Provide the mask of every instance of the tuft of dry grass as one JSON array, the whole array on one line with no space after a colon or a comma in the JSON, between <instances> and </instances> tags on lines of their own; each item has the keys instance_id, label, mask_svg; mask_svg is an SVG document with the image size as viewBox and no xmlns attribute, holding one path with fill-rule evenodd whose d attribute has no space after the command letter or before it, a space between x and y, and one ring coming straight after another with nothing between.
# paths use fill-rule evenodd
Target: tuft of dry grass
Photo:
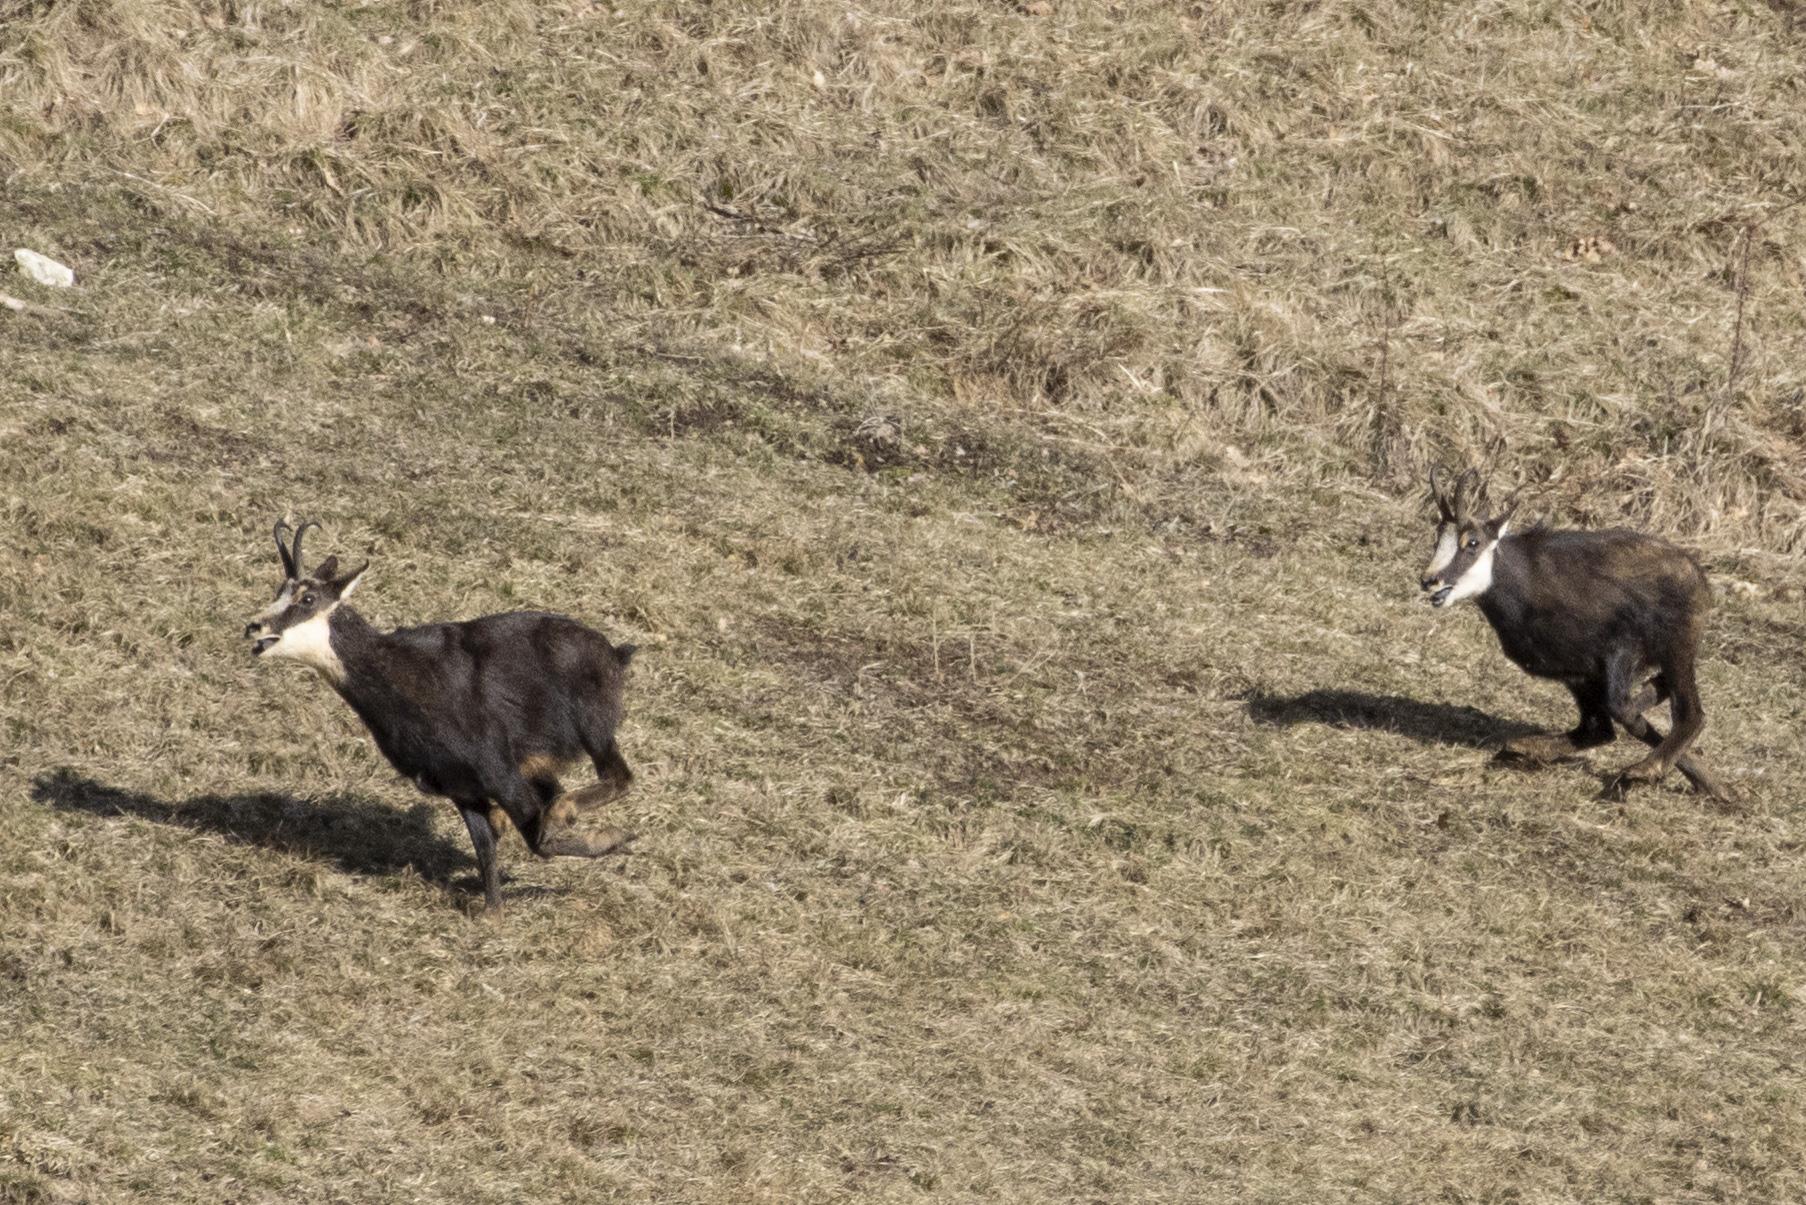
<instances>
[{"instance_id":1,"label":"tuft of dry grass","mask_svg":"<svg viewBox=\"0 0 1806 1205\"><path fill-rule=\"evenodd\" d=\"M0 4L0 170L6 239L74 264L82 283L0 320L0 1200L1030 1199L1789 1200L1802 1184L1800 793L1802 501L1799 32L1782 13L1725 6L789 5L130 3ZM543 605L639 643L623 744L641 779L616 811L643 839L623 860L536 864L509 838L505 920L471 923L472 863L454 815L398 782L330 691L249 659L235 635L274 582L267 525L285 510L324 519L315 551L374 555L360 606L388 624ZM1412 607L1425 520L1417 479L1431 458L1486 458L1564 522L1631 522L1689 538L1718 583L1701 755L1749 798L1733 813L1668 786L1613 804L1593 798L1628 747L1532 774L1490 760L1503 735L1566 723L1564 698L1507 666L1479 617Z\"/></svg>"}]
</instances>

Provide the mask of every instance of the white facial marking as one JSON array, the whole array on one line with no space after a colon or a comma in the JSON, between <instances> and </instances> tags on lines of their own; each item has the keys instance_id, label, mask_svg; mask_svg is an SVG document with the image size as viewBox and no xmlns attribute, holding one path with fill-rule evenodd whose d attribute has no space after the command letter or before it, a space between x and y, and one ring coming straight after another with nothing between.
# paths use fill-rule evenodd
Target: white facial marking
<instances>
[{"instance_id":1,"label":"white facial marking","mask_svg":"<svg viewBox=\"0 0 1806 1205\"><path fill-rule=\"evenodd\" d=\"M1469 567L1455 583L1440 605L1451 605L1457 602L1482 595L1491 588L1493 580L1493 560L1500 541L1505 537L1509 524L1501 525L1497 536L1485 546Z\"/></svg>"},{"instance_id":2,"label":"white facial marking","mask_svg":"<svg viewBox=\"0 0 1806 1205\"><path fill-rule=\"evenodd\" d=\"M1431 561L1423 573L1424 578L1433 578L1442 572L1454 559L1458 550L1458 537L1455 525L1446 521L1439 524L1437 540Z\"/></svg>"},{"instance_id":3,"label":"white facial marking","mask_svg":"<svg viewBox=\"0 0 1806 1205\"><path fill-rule=\"evenodd\" d=\"M251 617L251 623L265 623L273 619L284 611L292 602L294 586L292 582L284 585L282 591L268 607Z\"/></svg>"},{"instance_id":4,"label":"white facial marking","mask_svg":"<svg viewBox=\"0 0 1806 1205\"><path fill-rule=\"evenodd\" d=\"M300 623L290 626L280 633L276 642L263 651L263 658L284 658L296 660L317 670L335 684L344 681L345 672L341 661L331 647L330 630L330 615L336 604Z\"/></svg>"}]
</instances>

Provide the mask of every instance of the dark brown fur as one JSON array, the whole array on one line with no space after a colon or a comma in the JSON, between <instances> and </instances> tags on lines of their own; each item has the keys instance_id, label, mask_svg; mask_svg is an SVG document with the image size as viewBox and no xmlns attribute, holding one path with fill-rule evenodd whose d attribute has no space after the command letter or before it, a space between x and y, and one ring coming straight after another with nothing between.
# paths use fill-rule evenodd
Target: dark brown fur
<instances>
[{"instance_id":1,"label":"dark brown fur","mask_svg":"<svg viewBox=\"0 0 1806 1205\"><path fill-rule=\"evenodd\" d=\"M1653 748L1649 754L1614 777L1606 790L1618 796L1635 783L1659 781L1671 767L1679 769L1697 788L1726 801L1731 795L1687 752L1705 725L1696 676L1698 651L1711 598L1704 573L1690 553L1664 540L1623 529L1593 532L1536 528L1519 534L1508 532L1509 512L1489 518L1472 480L1465 474L1450 497L1436 494L1444 522L1455 524L1460 552L1452 563L1421 583L1426 592L1455 581L1492 547L1492 584L1475 598L1499 637L1506 656L1526 672L1566 684L1581 711L1578 725L1570 732L1518 738L1505 745L1504 754L1539 762L1615 740L1614 723ZM1672 729L1665 738L1641 714L1662 701L1671 702Z\"/></svg>"},{"instance_id":2,"label":"dark brown fur","mask_svg":"<svg viewBox=\"0 0 1806 1205\"><path fill-rule=\"evenodd\" d=\"M612 828L589 840L571 826L579 810L621 795L633 777L615 742L631 645L615 647L602 635L565 616L520 611L380 633L343 601L362 570L338 577L335 557L301 577L300 534L288 548L277 533L291 602L279 613L262 615L245 629L257 653L297 624L325 622L335 667L332 684L358 714L391 764L426 793L447 796L459 809L473 840L489 910L500 908L500 877L495 855L495 836L510 823L539 856L594 857L621 848L632 835ZM595 767L599 782L565 795L558 779L560 769L587 756Z\"/></svg>"}]
</instances>

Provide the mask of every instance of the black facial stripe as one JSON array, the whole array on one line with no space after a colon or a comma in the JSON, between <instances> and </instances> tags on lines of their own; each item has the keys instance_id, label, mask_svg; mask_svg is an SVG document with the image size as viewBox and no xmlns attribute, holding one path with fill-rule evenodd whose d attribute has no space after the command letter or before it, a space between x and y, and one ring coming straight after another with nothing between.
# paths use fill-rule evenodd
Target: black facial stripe
<instances>
[{"instance_id":1,"label":"black facial stripe","mask_svg":"<svg viewBox=\"0 0 1806 1205\"><path fill-rule=\"evenodd\" d=\"M263 624L265 635L277 635L289 628L305 622L333 605L337 600L335 595L311 579L284 582L283 590L292 590L290 605ZM301 600L312 594L312 603L305 603Z\"/></svg>"},{"instance_id":2,"label":"black facial stripe","mask_svg":"<svg viewBox=\"0 0 1806 1205\"><path fill-rule=\"evenodd\" d=\"M1440 575L1443 581L1456 584L1486 551L1490 541L1485 533L1470 529L1459 534L1457 554ZM1470 546L1469 540L1478 541Z\"/></svg>"}]
</instances>

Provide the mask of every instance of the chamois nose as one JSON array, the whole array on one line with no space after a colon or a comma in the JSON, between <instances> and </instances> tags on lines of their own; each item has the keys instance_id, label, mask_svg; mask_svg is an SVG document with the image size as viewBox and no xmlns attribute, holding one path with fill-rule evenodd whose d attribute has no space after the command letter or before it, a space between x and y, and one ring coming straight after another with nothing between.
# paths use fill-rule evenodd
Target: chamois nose
<instances>
[{"instance_id":1,"label":"chamois nose","mask_svg":"<svg viewBox=\"0 0 1806 1205\"><path fill-rule=\"evenodd\" d=\"M255 636L262 626L261 622L253 621L246 625L244 633L246 638L251 638Z\"/></svg>"},{"instance_id":2,"label":"chamois nose","mask_svg":"<svg viewBox=\"0 0 1806 1205\"><path fill-rule=\"evenodd\" d=\"M1436 576L1427 576L1420 578L1420 587L1422 591L1431 591L1440 581L1440 577Z\"/></svg>"}]
</instances>

